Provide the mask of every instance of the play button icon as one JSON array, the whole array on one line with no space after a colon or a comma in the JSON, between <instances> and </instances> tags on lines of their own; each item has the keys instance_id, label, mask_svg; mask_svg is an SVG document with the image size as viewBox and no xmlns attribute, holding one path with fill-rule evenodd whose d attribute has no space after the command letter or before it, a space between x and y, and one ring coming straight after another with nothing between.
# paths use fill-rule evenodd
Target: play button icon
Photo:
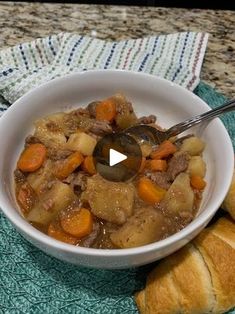
<instances>
[{"instance_id":1,"label":"play button icon","mask_svg":"<svg viewBox=\"0 0 235 314\"><path fill-rule=\"evenodd\" d=\"M136 141L132 136L122 133L116 133L114 134L110 134L105 136L97 142L93 155L96 167L97 172L106 179L112 181L126 181L128 180L137 174L141 164L142 157L142 153L140 147Z\"/></svg>"},{"instance_id":2,"label":"play button icon","mask_svg":"<svg viewBox=\"0 0 235 314\"><path fill-rule=\"evenodd\" d=\"M127 159L127 156L113 149L110 149L109 154L109 166L113 166Z\"/></svg>"}]
</instances>

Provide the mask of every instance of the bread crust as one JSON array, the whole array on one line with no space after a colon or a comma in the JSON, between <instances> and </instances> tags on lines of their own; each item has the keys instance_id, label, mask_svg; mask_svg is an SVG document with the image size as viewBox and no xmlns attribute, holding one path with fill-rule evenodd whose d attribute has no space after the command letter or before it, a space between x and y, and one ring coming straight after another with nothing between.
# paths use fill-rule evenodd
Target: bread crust
<instances>
[{"instance_id":1,"label":"bread crust","mask_svg":"<svg viewBox=\"0 0 235 314\"><path fill-rule=\"evenodd\" d=\"M223 313L225 312L235 305L235 251L233 247L226 241L225 241L220 237L216 235L216 232L223 235L222 229L226 230L226 237L228 237L229 232L229 228L231 228L231 223L223 218L222 223L220 219L216 225L203 231L193 242L197 247L203 256L205 262L210 272L213 287L216 299L215 307L213 309L213 313ZM234 224L233 225L233 230L235 229ZM233 231L231 232L233 236Z\"/></svg>"},{"instance_id":2,"label":"bread crust","mask_svg":"<svg viewBox=\"0 0 235 314\"><path fill-rule=\"evenodd\" d=\"M186 313L190 314L203 313L209 313L214 306L215 299L213 293L210 275L206 266L200 254L194 246L189 244L176 253L165 259L149 274L147 281L146 288L136 295L137 306L142 314L171 314Z\"/></svg>"},{"instance_id":3,"label":"bread crust","mask_svg":"<svg viewBox=\"0 0 235 314\"><path fill-rule=\"evenodd\" d=\"M137 304L137 306L139 310L142 314L146 314L145 307L146 309L145 300L145 289L144 289L140 291L135 294L135 300Z\"/></svg>"},{"instance_id":4,"label":"bread crust","mask_svg":"<svg viewBox=\"0 0 235 314\"><path fill-rule=\"evenodd\" d=\"M145 293L146 314L159 314L166 313L164 314L172 313L177 314L179 310L180 306L178 300L178 293L174 285L172 278L171 267L167 261L162 261L159 265L150 275L147 280L146 288Z\"/></svg>"},{"instance_id":5,"label":"bread crust","mask_svg":"<svg viewBox=\"0 0 235 314\"><path fill-rule=\"evenodd\" d=\"M214 234L224 241L228 243L234 250L235 248L235 229L234 224L235 224L230 217L224 218L222 216L222 218L218 220L215 224L210 227L210 229L213 233Z\"/></svg>"},{"instance_id":6,"label":"bread crust","mask_svg":"<svg viewBox=\"0 0 235 314\"><path fill-rule=\"evenodd\" d=\"M212 285L210 274L206 265L199 251L191 244L181 249L178 253L173 254L173 256L169 257L169 260L172 265L172 269L174 280L175 285L177 289L180 306L180 311L183 313L193 314L200 313L209 313L213 309L215 302L215 298L213 290Z\"/></svg>"},{"instance_id":7,"label":"bread crust","mask_svg":"<svg viewBox=\"0 0 235 314\"><path fill-rule=\"evenodd\" d=\"M166 314L170 313L175 314L179 313L178 293L174 285L171 270L171 266L168 262L168 260L164 260L152 271L148 277L146 286L145 291L145 307L146 311L145 314Z\"/></svg>"},{"instance_id":8,"label":"bread crust","mask_svg":"<svg viewBox=\"0 0 235 314\"><path fill-rule=\"evenodd\" d=\"M201 314L209 313L214 314L223 313L235 306L235 223L226 218L221 218L215 224L201 232L199 236L190 243L177 252L161 261L148 276L146 286L141 292L136 294L136 302L141 314Z\"/></svg>"}]
</instances>

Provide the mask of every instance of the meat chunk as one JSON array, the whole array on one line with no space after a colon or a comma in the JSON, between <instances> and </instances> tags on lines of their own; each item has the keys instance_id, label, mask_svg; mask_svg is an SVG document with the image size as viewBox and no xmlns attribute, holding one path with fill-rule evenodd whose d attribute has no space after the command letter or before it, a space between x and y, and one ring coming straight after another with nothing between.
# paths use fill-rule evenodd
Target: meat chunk
<instances>
[{"instance_id":1,"label":"meat chunk","mask_svg":"<svg viewBox=\"0 0 235 314\"><path fill-rule=\"evenodd\" d=\"M174 180L179 173L183 172L187 169L189 162L189 158L190 160L189 154L185 152L181 153L179 153L174 155L171 159L168 164L167 174L169 181L174 181Z\"/></svg>"},{"instance_id":2,"label":"meat chunk","mask_svg":"<svg viewBox=\"0 0 235 314\"><path fill-rule=\"evenodd\" d=\"M22 183L26 181L26 177L24 173L18 169L17 168L14 172L14 178L16 183Z\"/></svg>"},{"instance_id":3,"label":"meat chunk","mask_svg":"<svg viewBox=\"0 0 235 314\"><path fill-rule=\"evenodd\" d=\"M91 208L92 213L99 218L103 219L107 221L119 224L123 224L132 213L133 212L134 192L134 188L131 183L115 182L110 182L103 179L100 175L96 175L87 179L87 187L85 191L81 194L81 199L88 202Z\"/></svg>"},{"instance_id":4,"label":"meat chunk","mask_svg":"<svg viewBox=\"0 0 235 314\"><path fill-rule=\"evenodd\" d=\"M170 182L168 180L168 176L166 172L162 172L158 171L154 172L146 171L145 175L151 180L155 183L162 188L166 190L168 190L170 186Z\"/></svg>"},{"instance_id":5,"label":"meat chunk","mask_svg":"<svg viewBox=\"0 0 235 314\"><path fill-rule=\"evenodd\" d=\"M157 119L155 115L150 115L148 116L144 116L139 118L138 121L139 124L150 124L155 123Z\"/></svg>"},{"instance_id":6,"label":"meat chunk","mask_svg":"<svg viewBox=\"0 0 235 314\"><path fill-rule=\"evenodd\" d=\"M97 135L103 135L108 133L112 133L112 128L108 122L106 121L98 121L86 115L78 114L78 110L80 111L83 110L87 110L88 113L88 109L81 109L80 107L80 109L70 112L72 113L67 114L65 118L64 119L64 129L66 129L66 133L65 131L66 136L70 136L72 133L76 133L78 129L85 131L86 133L89 132L93 133Z\"/></svg>"},{"instance_id":7,"label":"meat chunk","mask_svg":"<svg viewBox=\"0 0 235 314\"><path fill-rule=\"evenodd\" d=\"M64 148L65 149L59 149L56 147L51 146L53 147L48 147L47 152L47 157L52 160L55 161L67 158L68 156L72 154L72 151Z\"/></svg>"},{"instance_id":8,"label":"meat chunk","mask_svg":"<svg viewBox=\"0 0 235 314\"><path fill-rule=\"evenodd\" d=\"M71 112L65 116L64 121L64 128L66 136L70 136L71 134L75 133L79 130L83 130L84 132L88 132L93 127L96 122L96 120L91 118L90 117L88 110L83 108L80 108L76 110ZM82 114L82 111L86 110L87 114Z\"/></svg>"},{"instance_id":9,"label":"meat chunk","mask_svg":"<svg viewBox=\"0 0 235 314\"><path fill-rule=\"evenodd\" d=\"M90 117L90 113L88 109L86 108L77 108L79 109L75 110L75 114L79 116L84 116L89 118Z\"/></svg>"},{"instance_id":10,"label":"meat chunk","mask_svg":"<svg viewBox=\"0 0 235 314\"><path fill-rule=\"evenodd\" d=\"M90 103L89 103L86 109L88 110L91 118L95 118L96 116L96 109L97 105L101 102L99 101L95 101Z\"/></svg>"},{"instance_id":11,"label":"meat chunk","mask_svg":"<svg viewBox=\"0 0 235 314\"><path fill-rule=\"evenodd\" d=\"M61 128L56 122L52 121L48 121L46 124L47 129L51 132L61 132Z\"/></svg>"},{"instance_id":12,"label":"meat chunk","mask_svg":"<svg viewBox=\"0 0 235 314\"><path fill-rule=\"evenodd\" d=\"M73 133L77 132L80 126L79 121L82 120L83 120L83 116L77 115L77 111L75 110L65 115L63 119L63 128L64 134L68 137ZM85 116L84 118L86 118Z\"/></svg>"},{"instance_id":13,"label":"meat chunk","mask_svg":"<svg viewBox=\"0 0 235 314\"><path fill-rule=\"evenodd\" d=\"M82 191L84 191L86 188L88 175L84 172L80 171L79 173L73 173L66 178L63 182L66 183L70 184L70 186L74 191L77 195L80 195Z\"/></svg>"},{"instance_id":14,"label":"meat chunk","mask_svg":"<svg viewBox=\"0 0 235 314\"><path fill-rule=\"evenodd\" d=\"M26 214L31 210L36 200L36 196L32 188L28 183L27 181L22 184L21 184L20 188L17 189L17 200L21 208L23 213Z\"/></svg>"},{"instance_id":15,"label":"meat chunk","mask_svg":"<svg viewBox=\"0 0 235 314\"><path fill-rule=\"evenodd\" d=\"M25 146L31 145L32 144L41 143L41 142L37 137L33 135L30 135L26 137L25 142Z\"/></svg>"},{"instance_id":16,"label":"meat chunk","mask_svg":"<svg viewBox=\"0 0 235 314\"><path fill-rule=\"evenodd\" d=\"M87 183L87 179L88 177L86 173L84 172L78 172L80 173L76 174L74 180L72 182L74 188L77 187L77 188L80 187L81 189L81 191L85 191Z\"/></svg>"},{"instance_id":17,"label":"meat chunk","mask_svg":"<svg viewBox=\"0 0 235 314\"><path fill-rule=\"evenodd\" d=\"M159 172L161 171L152 172L148 170L144 174L155 183L164 189L168 190L170 186L172 181L176 178L178 174L185 171L188 167L189 161L189 157L188 153L183 152L185 153L179 153L173 156L169 162L167 172Z\"/></svg>"},{"instance_id":18,"label":"meat chunk","mask_svg":"<svg viewBox=\"0 0 235 314\"><path fill-rule=\"evenodd\" d=\"M95 134L98 135L103 135L108 133L112 133L112 128L108 122L104 121L98 121L94 120L92 124L90 126L89 130L90 132Z\"/></svg>"}]
</instances>

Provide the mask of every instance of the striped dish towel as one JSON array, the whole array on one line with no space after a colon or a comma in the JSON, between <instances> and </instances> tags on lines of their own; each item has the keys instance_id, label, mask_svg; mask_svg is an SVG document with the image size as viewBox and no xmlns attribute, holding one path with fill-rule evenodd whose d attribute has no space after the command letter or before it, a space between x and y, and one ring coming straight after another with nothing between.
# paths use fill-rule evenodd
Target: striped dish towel
<instances>
[{"instance_id":1,"label":"striped dish towel","mask_svg":"<svg viewBox=\"0 0 235 314\"><path fill-rule=\"evenodd\" d=\"M36 86L57 77L79 71L93 69L120 69L144 72L156 75L167 79L179 84L187 89L192 90L198 85L200 72L203 59L208 39L208 34L204 33L186 32L173 34L148 37L140 39L125 40L117 42L110 42L90 37L82 36L70 33L63 33L45 38L22 44L0 51L0 113L7 109L7 107L25 93Z\"/></svg>"}]
</instances>

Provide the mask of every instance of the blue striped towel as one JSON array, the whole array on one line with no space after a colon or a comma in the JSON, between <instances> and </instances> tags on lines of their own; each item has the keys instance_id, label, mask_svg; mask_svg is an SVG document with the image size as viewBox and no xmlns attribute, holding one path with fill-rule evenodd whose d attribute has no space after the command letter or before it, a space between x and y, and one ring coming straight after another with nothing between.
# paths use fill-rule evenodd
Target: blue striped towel
<instances>
[{"instance_id":1,"label":"blue striped towel","mask_svg":"<svg viewBox=\"0 0 235 314\"><path fill-rule=\"evenodd\" d=\"M154 74L172 81L192 90L198 85L200 72L209 34L190 32L183 32L174 34L148 37L139 39L124 40L117 42L109 42L94 38L68 33L63 33L45 38L35 40L35 41L18 45L12 48L5 49L0 52L0 112L4 111L8 106L29 90L38 85L57 77L67 74L83 70L96 69L118 69L138 71Z\"/></svg>"}]
</instances>

